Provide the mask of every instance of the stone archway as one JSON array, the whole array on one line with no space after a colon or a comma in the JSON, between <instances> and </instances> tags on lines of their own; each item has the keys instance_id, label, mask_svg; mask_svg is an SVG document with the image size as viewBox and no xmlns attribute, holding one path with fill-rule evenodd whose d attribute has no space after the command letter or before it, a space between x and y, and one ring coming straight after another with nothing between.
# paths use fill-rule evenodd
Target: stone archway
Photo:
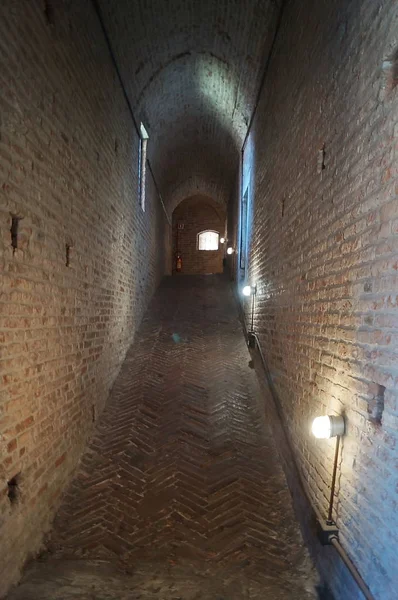
<instances>
[{"instance_id":1,"label":"stone archway","mask_svg":"<svg viewBox=\"0 0 398 600\"><path fill-rule=\"evenodd\" d=\"M218 250L200 250L197 242L199 234L204 231L218 232L219 238L224 237L226 217L226 211L222 206L210 198L200 195L196 195L185 199L177 206L173 213L173 273L176 273L176 253L180 252L182 259L182 274L198 274L223 273L224 244L218 243Z\"/></svg>"}]
</instances>

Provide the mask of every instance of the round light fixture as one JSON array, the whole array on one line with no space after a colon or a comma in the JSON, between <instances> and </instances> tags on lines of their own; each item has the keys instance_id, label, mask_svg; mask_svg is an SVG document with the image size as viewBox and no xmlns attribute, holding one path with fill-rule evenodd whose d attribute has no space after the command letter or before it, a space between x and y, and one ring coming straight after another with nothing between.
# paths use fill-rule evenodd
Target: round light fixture
<instances>
[{"instance_id":1,"label":"round light fixture","mask_svg":"<svg viewBox=\"0 0 398 600\"><path fill-rule=\"evenodd\" d=\"M224 239L226 238L222 237L220 239L220 243L223 244L224 244L226 240Z\"/></svg>"},{"instance_id":2,"label":"round light fixture","mask_svg":"<svg viewBox=\"0 0 398 600\"><path fill-rule=\"evenodd\" d=\"M254 295L256 292L256 286L254 285L247 285L243 287L242 292L243 295L246 296Z\"/></svg>"},{"instance_id":3,"label":"round light fixture","mask_svg":"<svg viewBox=\"0 0 398 600\"><path fill-rule=\"evenodd\" d=\"M345 426L344 417L340 415L336 416L327 415L315 418L312 424L312 432L315 437L319 439L328 439L332 437L343 435L345 430Z\"/></svg>"},{"instance_id":4,"label":"round light fixture","mask_svg":"<svg viewBox=\"0 0 398 600\"><path fill-rule=\"evenodd\" d=\"M227 254L230 255L234 252L234 251L232 247L228 247L227 250Z\"/></svg>"}]
</instances>

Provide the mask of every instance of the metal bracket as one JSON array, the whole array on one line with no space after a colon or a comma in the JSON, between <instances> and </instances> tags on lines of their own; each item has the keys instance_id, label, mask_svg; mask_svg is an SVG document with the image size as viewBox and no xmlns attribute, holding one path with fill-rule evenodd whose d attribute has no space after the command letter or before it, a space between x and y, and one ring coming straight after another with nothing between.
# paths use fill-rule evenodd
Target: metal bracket
<instances>
[{"instance_id":1,"label":"metal bracket","mask_svg":"<svg viewBox=\"0 0 398 600\"><path fill-rule=\"evenodd\" d=\"M248 332L247 337L247 344L249 348L255 348L256 346L256 338L254 333L252 332Z\"/></svg>"},{"instance_id":2,"label":"metal bracket","mask_svg":"<svg viewBox=\"0 0 398 600\"><path fill-rule=\"evenodd\" d=\"M333 521L321 521L317 520L317 535L319 540L322 545L331 545L332 541L332 538L338 538L339 531L335 522Z\"/></svg>"}]
</instances>

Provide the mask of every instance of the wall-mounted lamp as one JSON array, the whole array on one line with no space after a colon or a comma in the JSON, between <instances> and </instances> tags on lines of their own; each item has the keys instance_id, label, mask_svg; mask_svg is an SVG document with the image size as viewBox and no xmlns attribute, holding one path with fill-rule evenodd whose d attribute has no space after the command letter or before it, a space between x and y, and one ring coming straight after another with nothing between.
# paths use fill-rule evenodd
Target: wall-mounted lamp
<instances>
[{"instance_id":1,"label":"wall-mounted lamp","mask_svg":"<svg viewBox=\"0 0 398 600\"><path fill-rule=\"evenodd\" d=\"M319 439L329 439L336 436L336 441L334 461L331 488L328 513L328 517L326 522L318 522L318 532L320 540L323 545L327 545L332 543L334 539L338 539L338 530L335 522L333 519L333 509L338 460L339 455L340 439L345 432L345 418L341 415L327 415L314 418L311 429L314 436Z\"/></svg>"},{"instance_id":2,"label":"wall-mounted lamp","mask_svg":"<svg viewBox=\"0 0 398 600\"><path fill-rule=\"evenodd\" d=\"M228 247L227 249L227 253L228 255L232 255L234 251L235 250L231 247Z\"/></svg>"},{"instance_id":3,"label":"wall-mounted lamp","mask_svg":"<svg viewBox=\"0 0 398 600\"><path fill-rule=\"evenodd\" d=\"M220 239L220 243L223 244L226 242L226 238L222 237Z\"/></svg>"},{"instance_id":4,"label":"wall-mounted lamp","mask_svg":"<svg viewBox=\"0 0 398 600\"><path fill-rule=\"evenodd\" d=\"M245 296L255 295L256 293L256 286L254 285L246 285L248 286L244 286L242 290L242 294Z\"/></svg>"},{"instance_id":5,"label":"wall-mounted lamp","mask_svg":"<svg viewBox=\"0 0 398 600\"><path fill-rule=\"evenodd\" d=\"M316 417L313 422L311 430L313 434L316 438L323 439L328 439L334 437L343 435L345 431L345 424L344 417L340 415L336 416L329 415L325 416Z\"/></svg>"}]
</instances>

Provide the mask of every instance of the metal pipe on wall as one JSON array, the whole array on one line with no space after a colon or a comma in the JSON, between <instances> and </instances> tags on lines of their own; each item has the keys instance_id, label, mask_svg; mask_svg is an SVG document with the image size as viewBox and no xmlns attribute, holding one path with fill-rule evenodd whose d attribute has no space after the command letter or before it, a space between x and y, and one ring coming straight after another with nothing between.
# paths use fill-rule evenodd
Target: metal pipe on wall
<instances>
[{"instance_id":1,"label":"metal pipe on wall","mask_svg":"<svg viewBox=\"0 0 398 600\"><path fill-rule=\"evenodd\" d=\"M334 460L332 479L330 497L328 515L328 523L333 523L333 511L334 499L336 479L339 453L340 443L340 435L338 435L336 439L335 453Z\"/></svg>"},{"instance_id":2,"label":"metal pipe on wall","mask_svg":"<svg viewBox=\"0 0 398 600\"><path fill-rule=\"evenodd\" d=\"M341 558L345 564L351 575L357 584L364 596L366 600L375 600L374 596L370 591L354 564L351 560L339 541L337 537L331 538L331 543L338 553Z\"/></svg>"}]
</instances>

